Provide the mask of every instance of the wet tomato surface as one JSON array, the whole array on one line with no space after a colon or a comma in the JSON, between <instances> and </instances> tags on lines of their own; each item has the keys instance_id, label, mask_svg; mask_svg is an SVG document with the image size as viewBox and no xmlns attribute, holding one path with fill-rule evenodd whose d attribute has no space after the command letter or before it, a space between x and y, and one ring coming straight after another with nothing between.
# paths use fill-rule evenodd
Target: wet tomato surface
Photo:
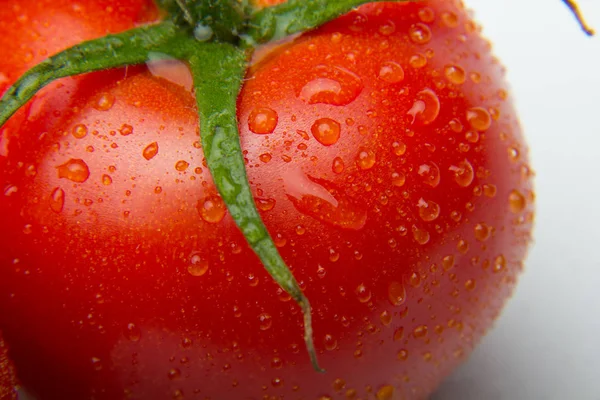
<instances>
[{"instance_id":1,"label":"wet tomato surface","mask_svg":"<svg viewBox=\"0 0 600 400\"><path fill-rule=\"evenodd\" d=\"M325 375L314 372L304 349L301 309L273 282L238 230L214 186L198 141L197 117L188 67L176 61L163 61L64 79L47 87L0 129L0 207L3 225L0 243L0 325L23 386L40 399L379 399L425 398L469 353L492 324L512 290L531 238L534 198L527 152L504 78L504 71L460 1L433 0L414 3L383 3L366 5L312 32L257 52L238 100L240 138L256 203L273 239L312 304L315 344ZM151 3L141 0L9 2L0 19L0 47L7 56L0 59L0 93L33 64L74 43L154 20L159 15Z\"/></svg>"}]
</instances>

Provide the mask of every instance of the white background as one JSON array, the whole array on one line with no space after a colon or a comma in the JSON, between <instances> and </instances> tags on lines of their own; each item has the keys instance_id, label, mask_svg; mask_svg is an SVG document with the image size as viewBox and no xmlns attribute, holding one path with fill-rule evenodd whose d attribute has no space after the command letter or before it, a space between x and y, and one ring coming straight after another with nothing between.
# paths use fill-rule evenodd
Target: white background
<instances>
[{"instance_id":1,"label":"white background","mask_svg":"<svg viewBox=\"0 0 600 400\"><path fill-rule=\"evenodd\" d=\"M496 326L466 364L446 382L435 396L434 400L600 400L600 164L600 0L580 0L579 4L589 23L597 28L599 36L591 40L581 33L562 2L558 0L464 0L484 27L483 34L493 42L495 52L508 68L508 76L532 153L532 164L536 171L537 214L534 246L529 257L526 270L514 296Z\"/></svg>"}]
</instances>

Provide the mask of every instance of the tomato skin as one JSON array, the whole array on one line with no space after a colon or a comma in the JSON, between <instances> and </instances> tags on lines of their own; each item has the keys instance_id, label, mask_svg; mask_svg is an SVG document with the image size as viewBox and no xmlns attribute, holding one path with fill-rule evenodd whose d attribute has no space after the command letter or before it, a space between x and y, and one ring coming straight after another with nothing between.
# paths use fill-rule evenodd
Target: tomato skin
<instances>
[{"instance_id":1,"label":"tomato skin","mask_svg":"<svg viewBox=\"0 0 600 400\"><path fill-rule=\"evenodd\" d=\"M15 388L16 382L15 378L14 369L12 363L8 357L6 345L3 338L0 333L0 400L15 400L17 395Z\"/></svg>"},{"instance_id":2,"label":"tomato skin","mask_svg":"<svg viewBox=\"0 0 600 400\"><path fill-rule=\"evenodd\" d=\"M511 103L506 98L503 70L457 0L369 5L280 47L258 53L239 99L239 127L249 178L265 223L313 306L315 343L326 375L314 373L303 347L300 309L273 282L244 241L216 193L197 142L197 118L184 67L175 63L108 71L64 80L43 91L2 129L0 152L0 204L5 234L0 245L0 324L23 384L41 399L288 398L295 399L336 398L425 398L470 351L497 316L514 285L530 239L533 194L526 149ZM123 22L102 26L75 14L67 19L89 30L74 42L127 28L156 16L147 2L121 0ZM29 22L70 9L68 4L55 2L27 10ZM10 82L31 65L19 58L0 65L0 73ZM6 39L15 49L35 43L24 37ZM15 21L13 15L1 18L0 29ZM66 38L48 53L71 44Z\"/></svg>"}]
</instances>

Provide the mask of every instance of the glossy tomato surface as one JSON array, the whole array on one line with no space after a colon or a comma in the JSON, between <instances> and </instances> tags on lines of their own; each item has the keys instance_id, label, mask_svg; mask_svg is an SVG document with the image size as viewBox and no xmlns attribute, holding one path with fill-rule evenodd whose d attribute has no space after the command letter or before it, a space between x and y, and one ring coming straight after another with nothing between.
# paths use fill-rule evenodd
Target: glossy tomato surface
<instances>
[{"instance_id":1,"label":"glossy tomato surface","mask_svg":"<svg viewBox=\"0 0 600 400\"><path fill-rule=\"evenodd\" d=\"M47 87L0 129L0 208L2 223L0 246L0 324L23 386L40 400L51 399L416 399L425 398L469 353L496 318L514 286L531 238L534 197L526 149L501 67L460 0L369 4L314 31L257 52L238 101L240 138L258 208L274 240L313 306L314 335L320 363L328 371L323 375L312 370L304 345L301 309L273 282L240 234L214 186L201 149L190 74L184 64L169 60L64 79ZM0 46L8 56L0 58L0 92L43 58L77 42L154 21L159 14L150 1L9 1L0 18Z\"/></svg>"}]
</instances>

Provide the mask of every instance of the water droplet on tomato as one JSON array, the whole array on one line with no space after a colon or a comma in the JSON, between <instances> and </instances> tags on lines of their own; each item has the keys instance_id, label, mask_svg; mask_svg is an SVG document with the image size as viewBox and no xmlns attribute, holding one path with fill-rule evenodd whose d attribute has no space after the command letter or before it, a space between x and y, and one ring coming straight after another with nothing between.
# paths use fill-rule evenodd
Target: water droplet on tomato
<instances>
[{"instance_id":1,"label":"water droplet on tomato","mask_svg":"<svg viewBox=\"0 0 600 400\"><path fill-rule=\"evenodd\" d=\"M100 111L106 111L110 110L113 106L115 101L115 97L112 94L108 93L103 93L98 99L95 105L94 104L94 108Z\"/></svg>"},{"instance_id":2,"label":"water droplet on tomato","mask_svg":"<svg viewBox=\"0 0 600 400\"><path fill-rule=\"evenodd\" d=\"M483 192L485 196L491 198L495 197L497 192L497 188L495 185L491 184L484 184L483 187Z\"/></svg>"},{"instance_id":3,"label":"water droplet on tomato","mask_svg":"<svg viewBox=\"0 0 600 400\"><path fill-rule=\"evenodd\" d=\"M355 293L358 299L361 303L366 303L370 301L372 295L370 290L368 290L364 284L360 284L355 290Z\"/></svg>"},{"instance_id":4,"label":"water droplet on tomato","mask_svg":"<svg viewBox=\"0 0 600 400\"><path fill-rule=\"evenodd\" d=\"M458 242L457 246L457 250L463 255L467 253L469 249L469 244L466 240L462 239Z\"/></svg>"},{"instance_id":5,"label":"water droplet on tomato","mask_svg":"<svg viewBox=\"0 0 600 400\"><path fill-rule=\"evenodd\" d=\"M405 361L408 357L408 350L404 349L402 349L398 351L397 355L397 359L401 361Z\"/></svg>"},{"instance_id":6,"label":"water droplet on tomato","mask_svg":"<svg viewBox=\"0 0 600 400\"><path fill-rule=\"evenodd\" d=\"M476 283L474 279L468 279L465 283L465 288L470 291L474 290L476 286Z\"/></svg>"},{"instance_id":7,"label":"water droplet on tomato","mask_svg":"<svg viewBox=\"0 0 600 400\"><path fill-rule=\"evenodd\" d=\"M406 301L406 289L402 283L396 281L392 281L388 286L388 298L391 304L395 306L398 306L402 304Z\"/></svg>"},{"instance_id":8,"label":"water droplet on tomato","mask_svg":"<svg viewBox=\"0 0 600 400\"><path fill-rule=\"evenodd\" d=\"M418 339L426 337L428 334L428 326L424 325L420 325L420 326L415 327L413 331L413 336Z\"/></svg>"},{"instance_id":9,"label":"water droplet on tomato","mask_svg":"<svg viewBox=\"0 0 600 400\"><path fill-rule=\"evenodd\" d=\"M398 83L404 80L405 76L404 70L401 65L393 61L387 61L382 64L379 73L379 78L386 82L391 84Z\"/></svg>"},{"instance_id":10,"label":"water droplet on tomato","mask_svg":"<svg viewBox=\"0 0 600 400\"><path fill-rule=\"evenodd\" d=\"M354 101L362 91L363 85L361 78L351 71L341 67L328 67L324 65L320 65L316 69L314 73L315 78L310 81L303 86L299 94L299 98L309 104L325 104L339 106L347 105Z\"/></svg>"},{"instance_id":11,"label":"water droplet on tomato","mask_svg":"<svg viewBox=\"0 0 600 400\"><path fill-rule=\"evenodd\" d=\"M410 57L409 62L410 66L415 69L419 69L424 67L427 65L428 61L425 55L418 53Z\"/></svg>"},{"instance_id":12,"label":"water droplet on tomato","mask_svg":"<svg viewBox=\"0 0 600 400\"><path fill-rule=\"evenodd\" d=\"M256 204L258 209L262 211L268 211L272 210L275 206L276 202L276 200L271 198L256 198Z\"/></svg>"},{"instance_id":13,"label":"water droplet on tomato","mask_svg":"<svg viewBox=\"0 0 600 400\"><path fill-rule=\"evenodd\" d=\"M506 259L503 255L499 255L501 256L496 257L493 264L492 269L493 273L498 273L502 271L506 268L506 263L507 265Z\"/></svg>"},{"instance_id":14,"label":"water droplet on tomato","mask_svg":"<svg viewBox=\"0 0 600 400\"><path fill-rule=\"evenodd\" d=\"M347 196L345 190L328 181L307 176L300 170L290 170L284 176L284 182L286 189L288 198L297 210L302 213L318 220L344 229L357 230L362 229L366 222L367 214L359 202L354 200Z\"/></svg>"},{"instance_id":15,"label":"water droplet on tomato","mask_svg":"<svg viewBox=\"0 0 600 400\"><path fill-rule=\"evenodd\" d=\"M139 327L135 324L133 323L129 323L126 328L125 333L126 338L132 342L136 342L140 340L141 336L141 331Z\"/></svg>"},{"instance_id":16,"label":"water droplet on tomato","mask_svg":"<svg viewBox=\"0 0 600 400\"><path fill-rule=\"evenodd\" d=\"M475 237L475 238L480 241L486 241L490 237L492 229L486 224L484 223L477 223L474 229Z\"/></svg>"},{"instance_id":17,"label":"water droplet on tomato","mask_svg":"<svg viewBox=\"0 0 600 400\"><path fill-rule=\"evenodd\" d=\"M432 201L427 201L422 198L418 202L419 215L424 221L428 222L436 220L440 214L440 205Z\"/></svg>"},{"instance_id":18,"label":"water droplet on tomato","mask_svg":"<svg viewBox=\"0 0 600 400\"><path fill-rule=\"evenodd\" d=\"M394 399L394 394L395 390L394 386L390 385L386 385L384 386L383 386L377 391L376 396L377 400L390 400Z\"/></svg>"},{"instance_id":19,"label":"water droplet on tomato","mask_svg":"<svg viewBox=\"0 0 600 400\"><path fill-rule=\"evenodd\" d=\"M397 187L401 187L405 185L406 179L406 177L404 173L400 172L393 172L391 176L392 180L392 184Z\"/></svg>"},{"instance_id":20,"label":"water droplet on tomato","mask_svg":"<svg viewBox=\"0 0 600 400\"><path fill-rule=\"evenodd\" d=\"M491 125L492 119L489 113L486 109L479 107L474 107L467 110L466 116L467 120L472 128L476 130L481 132L485 131L489 129Z\"/></svg>"},{"instance_id":21,"label":"water droplet on tomato","mask_svg":"<svg viewBox=\"0 0 600 400\"><path fill-rule=\"evenodd\" d=\"M397 141L395 141L392 143L392 147L394 154L398 155L396 156L401 156L405 154L407 149L407 147L405 143Z\"/></svg>"},{"instance_id":22,"label":"water droplet on tomato","mask_svg":"<svg viewBox=\"0 0 600 400\"><path fill-rule=\"evenodd\" d=\"M190 258L189 264L187 270L189 274L195 277L199 277L204 275L208 271L209 267L209 263L205 260L198 254L193 254Z\"/></svg>"},{"instance_id":23,"label":"water droplet on tomato","mask_svg":"<svg viewBox=\"0 0 600 400\"><path fill-rule=\"evenodd\" d=\"M336 392L340 392L345 388L346 384L345 380L344 380L340 378L336 378L333 382L332 386L333 388Z\"/></svg>"},{"instance_id":24,"label":"water droplet on tomato","mask_svg":"<svg viewBox=\"0 0 600 400\"><path fill-rule=\"evenodd\" d=\"M180 172L184 172L189 167L189 163L184 160L178 160L175 165L175 169Z\"/></svg>"},{"instance_id":25,"label":"water droplet on tomato","mask_svg":"<svg viewBox=\"0 0 600 400\"><path fill-rule=\"evenodd\" d=\"M72 130L72 134L75 138L79 139L83 138L87 135L88 131L88 129L86 125L82 124L78 124L74 126Z\"/></svg>"},{"instance_id":26,"label":"water droplet on tomato","mask_svg":"<svg viewBox=\"0 0 600 400\"><path fill-rule=\"evenodd\" d=\"M263 163L267 163L272 160L272 155L269 153L264 153L260 155L259 154L259 158Z\"/></svg>"},{"instance_id":27,"label":"water droplet on tomato","mask_svg":"<svg viewBox=\"0 0 600 400\"><path fill-rule=\"evenodd\" d=\"M434 21L435 19L435 13L433 9L429 7L423 7L418 11L418 15L420 20L425 23L430 23Z\"/></svg>"},{"instance_id":28,"label":"water droplet on tomato","mask_svg":"<svg viewBox=\"0 0 600 400\"><path fill-rule=\"evenodd\" d=\"M169 380L175 380L180 378L181 376L181 371L177 368L172 368L168 371L167 375Z\"/></svg>"},{"instance_id":29,"label":"water droplet on tomato","mask_svg":"<svg viewBox=\"0 0 600 400\"><path fill-rule=\"evenodd\" d=\"M409 32L409 36L412 41L417 44L425 44L429 42L432 37L432 33L429 27L422 23L416 23L410 27Z\"/></svg>"},{"instance_id":30,"label":"water droplet on tomato","mask_svg":"<svg viewBox=\"0 0 600 400\"><path fill-rule=\"evenodd\" d=\"M445 12L441 15L443 23L450 28L454 28L458 27L459 23L459 21L458 17L455 13L451 12Z\"/></svg>"},{"instance_id":31,"label":"water droplet on tomato","mask_svg":"<svg viewBox=\"0 0 600 400\"><path fill-rule=\"evenodd\" d=\"M324 337L324 346L328 351L332 351L336 349L338 345L338 343L336 339L330 334L326 334Z\"/></svg>"},{"instance_id":32,"label":"water droplet on tomato","mask_svg":"<svg viewBox=\"0 0 600 400\"><path fill-rule=\"evenodd\" d=\"M433 123L439 115L441 107L439 98L433 90L429 89L425 89L417 94L416 99L411 109L406 113L412 117L412 122L418 121L425 125Z\"/></svg>"},{"instance_id":33,"label":"water droplet on tomato","mask_svg":"<svg viewBox=\"0 0 600 400\"><path fill-rule=\"evenodd\" d=\"M258 318L259 320L259 324L260 330L264 331L269 329L272 325L272 316L266 313L261 313Z\"/></svg>"},{"instance_id":34,"label":"water droplet on tomato","mask_svg":"<svg viewBox=\"0 0 600 400\"><path fill-rule=\"evenodd\" d=\"M458 184L458 185L462 187L466 187L470 186L473 181L475 174L472 164L466 159L458 163L458 166L452 166L449 168L455 175L455 180Z\"/></svg>"},{"instance_id":35,"label":"water droplet on tomato","mask_svg":"<svg viewBox=\"0 0 600 400\"><path fill-rule=\"evenodd\" d=\"M8 197L18 192L18 187L15 185L10 184L4 188L4 195Z\"/></svg>"},{"instance_id":36,"label":"water droplet on tomato","mask_svg":"<svg viewBox=\"0 0 600 400\"><path fill-rule=\"evenodd\" d=\"M344 170L345 169L345 165L343 159L339 157L335 157L332 163L332 168L333 172L337 174L341 174Z\"/></svg>"},{"instance_id":37,"label":"water droplet on tomato","mask_svg":"<svg viewBox=\"0 0 600 400\"><path fill-rule=\"evenodd\" d=\"M511 212L515 213L520 213L526 208L527 202L525 197L522 193L517 190L512 190L509 194L509 205Z\"/></svg>"},{"instance_id":38,"label":"water droplet on tomato","mask_svg":"<svg viewBox=\"0 0 600 400\"><path fill-rule=\"evenodd\" d=\"M448 255L442 258L442 266L445 271L449 270L453 267L455 263L455 259L454 255Z\"/></svg>"},{"instance_id":39,"label":"water droplet on tomato","mask_svg":"<svg viewBox=\"0 0 600 400\"><path fill-rule=\"evenodd\" d=\"M432 162L422 164L419 168L417 172L422 179L424 183L434 188L438 186L440 182L440 171L438 165Z\"/></svg>"},{"instance_id":40,"label":"water droplet on tomato","mask_svg":"<svg viewBox=\"0 0 600 400\"><path fill-rule=\"evenodd\" d=\"M159 148L159 147L157 142L152 142L154 143L151 143L145 147L142 153L143 157L147 160L151 160L153 158L158 154Z\"/></svg>"},{"instance_id":41,"label":"water droplet on tomato","mask_svg":"<svg viewBox=\"0 0 600 400\"><path fill-rule=\"evenodd\" d=\"M413 226L412 230L415 241L421 245L424 245L428 243L430 239L430 233L427 231L419 228L414 225Z\"/></svg>"},{"instance_id":42,"label":"water droplet on tomato","mask_svg":"<svg viewBox=\"0 0 600 400\"><path fill-rule=\"evenodd\" d=\"M259 134L269 134L273 133L278 123L278 115L275 111L270 108L264 107L260 107L254 109L250 114L248 118L248 126L250 130L254 133Z\"/></svg>"},{"instance_id":43,"label":"water droplet on tomato","mask_svg":"<svg viewBox=\"0 0 600 400\"><path fill-rule=\"evenodd\" d=\"M315 121L311 128L311 131L316 140L323 145L328 146L335 144L339 140L341 131L340 124L336 121L332 119L328 118L322 118Z\"/></svg>"},{"instance_id":44,"label":"water droplet on tomato","mask_svg":"<svg viewBox=\"0 0 600 400\"><path fill-rule=\"evenodd\" d=\"M127 124L123 124L119 130L119 133L123 136L127 136L132 134L133 132L133 128L131 125Z\"/></svg>"},{"instance_id":45,"label":"water droplet on tomato","mask_svg":"<svg viewBox=\"0 0 600 400\"><path fill-rule=\"evenodd\" d=\"M363 170L367 170L372 168L376 162L376 154L372 151L365 148L360 148L356 158L356 163L359 168Z\"/></svg>"},{"instance_id":46,"label":"water droplet on tomato","mask_svg":"<svg viewBox=\"0 0 600 400\"><path fill-rule=\"evenodd\" d=\"M444 69L444 73L446 77L450 82L454 84L459 85L463 84L466 80L466 73L463 68L457 65L447 65Z\"/></svg>"},{"instance_id":47,"label":"water droplet on tomato","mask_svg":"<svg viewBox=\"0 0 600 400\"><path fill-rule=\"evenodd\" d=\"M62 211L64 207L65 197L65 193L63 189L56 187L52 192L50 198L50 206L53 211L57 213L63 212Z\"/></svg>"},{"instance_id":48,"label":"water droplet on tomato","mask_svg":"<svg viewBox=\"0 0 600 400\"><path fill-rule=\"evenodd\" d=\"M203 220L209 223L217 223L221 221L224 217L226 212L226 207L221 197L217 195L213 195L205 198L199 201L197 205L198 212L199 212Z\"/></svg>"},{"instance_id":49,"label":"water droplet on tomato","mask_svg":"<svg viewBox=\"0 0 600 400\"><path fill-rule=\"evenodd\" d=\"M102 177L102 183L107 186L112 184L113 180L112 179L109 175L105 174L103 174Z\"/></svg>"},{"instance_id":50,"label":"water droplet on tomato","mask_svg":"<svg viewBox=\"0 0 600 400\"><path fill-rule=\"evenodd\" d=\"M83 160L79 159L70 159L65 163L57 167L58 177L70 180L74 182L81 183L85 182L89 178L90 172L87 164Z\"/></svg>"}]
</instances>

